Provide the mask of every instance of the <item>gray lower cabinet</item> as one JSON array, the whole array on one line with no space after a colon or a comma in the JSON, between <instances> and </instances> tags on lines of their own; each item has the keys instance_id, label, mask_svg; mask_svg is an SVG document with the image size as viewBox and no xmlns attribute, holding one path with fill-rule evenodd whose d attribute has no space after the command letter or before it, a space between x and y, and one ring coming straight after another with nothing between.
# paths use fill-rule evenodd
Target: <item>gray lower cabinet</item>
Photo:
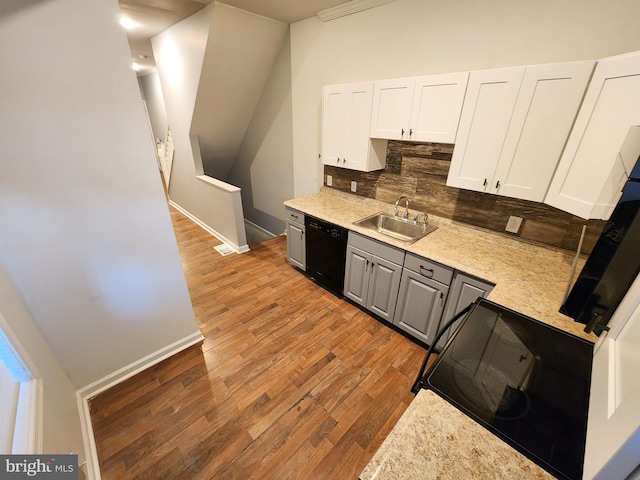
<instances>
[{"instance_id":1,"label":"gray lower cabinet","mask_svg":"<svg viewBox=\"0 0 640 480\"><path fill-rule=\"evenodd\" d=\"M381 243L350 231L346 256L344 296L366 308L384 320L392 322L395 311L404 257L404 251Z\"/></svg>"},{"instance_id":2,"label":"gray lower cabinet","mask_svg":"<svg viewBox=\"0 0 640 480\"><path fill-rule=\"evenodd\" d=\"M286 223L287 245L287 256L290 263L302 270L306 269L305 229L304 220L304 214L296 210L286 207Z\"/></svg>"},{"instance_id":3,"label":"gray lower cabinet","mask_svg":"<svg viewBox=\"0 0 640 480\"><path fill-rule=\"evenodd\" d=\"M486 298L493 288L493 284L459 272L454 277L450 292L449 298L440 325L440 329L457 314L463 310L472 303L476 301L479 297ZM441 349L450 337L460 320L459 319L443 336L436 346Z\"/></svg>"},{"instance_id":4,"label":"gray lower cabinet","mask_svg":"<svg viewBox=\"0 0 640 480\"><path fill-rule=\"evenodd\" d=\"M453 274L453 270L424 258L411 254L407 254L401 280L397 306L393 323L398 327L418 339L429 345L434 340L448 297L449 287Z\"/></svg>"}]
</instances>

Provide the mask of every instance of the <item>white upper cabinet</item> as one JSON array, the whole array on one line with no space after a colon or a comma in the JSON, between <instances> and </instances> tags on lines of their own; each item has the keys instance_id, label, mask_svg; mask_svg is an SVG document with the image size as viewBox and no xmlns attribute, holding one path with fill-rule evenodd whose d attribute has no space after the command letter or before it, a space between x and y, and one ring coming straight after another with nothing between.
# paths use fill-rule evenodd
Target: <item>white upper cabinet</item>
<instances>
[{"instance_id":1,"label":"white upper cabinet","mask_svg":"<svg viewBox=\"0 0 640 480\"><path fill-rule=\"evenodd\" d=\"M623 174L618 154L631 126L640 124L640 52L631 53L599 60L570 136L545 199L545 203L586 219L591 218L607 219L611 211L611 205L617 201Z\"/></svg>"},{"instance_id":2,"label":"white upper cabinet","mask_svg":"<svg viewBox=\"0 0 640 480\"><path fill-rule=\"evenodd\" d=\"M496 193L511 197L540 202L544 199L581 103L595 64L593 61L588 61L527 67L513 113L498 166L492 182L494 187L500 182Z\"/></svg>"},{"instance_id":3,"label":"white upper cabinet","mask_svg":"<svg viewBox=\"0 0 640 480\"><path fill-rule=\"evenodd\" d=\"M322 159L324 164L363 171L378 170L384 168L386 157L386 142L370 140L369 136L373 91L373 82L363 82L346 84L323 86L322 131Z\"/></svg>"},{"instance_id":4,"label":"white upper cabinet","mask_svg":"<svg viewBox=\"0 0 640 480\"><path fill-rule=\"evenodd\" d=\"M373 103L370 135L374 138L428 142L454 143L468 79L468 72L455 73L375 81Z\"/></svg>"},{"instance_id":5,"label":"white upper cabinet","mask_svg":"<svg viewBox=\"0 0 640 480\"><path fill-rule=\"evenodd\" d=\"M409 122L415 79L411 77L376 81L374 87L374 106L372 111L370 136L374 138L380 138L396 140L409 140Z\"/></svg>"},{"instance_id":6,"label":"white upper cabinet","mask_svg":"<svg viewBox=\"0 0 640 480\"><path fill-rule=\"evenodd\" d=\"M492 180L502 149L524 73L525 67L508 68L471 72L463 107L447 182L447 186L451 186L484 192L492 191Z\"/></svg>"},{"instance_id":7,"label":"white upper cabinet","mask_svg":"<svg viewBox=\"0 0 640 480\"><path fill-rule=\"evenodd\" d=\"M501 69L471 73L468 93L465 102L447 185L522 199L543 202L593 70L594 62L587 61Z\"/></svg>"}]
</instances>

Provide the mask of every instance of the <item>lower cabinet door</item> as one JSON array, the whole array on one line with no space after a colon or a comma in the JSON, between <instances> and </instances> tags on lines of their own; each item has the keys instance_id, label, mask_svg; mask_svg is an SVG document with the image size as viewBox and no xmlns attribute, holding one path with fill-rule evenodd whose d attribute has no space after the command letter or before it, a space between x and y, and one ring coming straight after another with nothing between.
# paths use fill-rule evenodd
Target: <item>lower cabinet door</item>
<instances>
[{"instance_id":1,"label":"lower cabinet door","mask_svg":"<svg viewBox=\"0 0 640 480\"><path fill-rule=\"evenodd\" d=\"M369 283L371 258L370 254L348 244L346 254L345 276L344 289L344 295L362 306L366 306Z\"/></svg>"},{"instance_id":2,"label":"lower cabinet door","mask_svg":"<svg viewBox=\"0 0 640 480\"><path fill-rule=\"evenodd\" d=\"M287 241L287 253L289 262L304 271L306 267L305 237L305 226L294 222L286 221Z\"/></svg>"},{"instance_id":3,"label":"lower cabinet door","mask_svg":"<svg viewBox=\"0 0 640 480\"><path fill-rule=\"evenodd\" d=\"M395 317L393 323L416 338L428 344L434 340L445 305L449 287L410 270L404 269L402 275Z\"/></svg>"},{"instance_id":4,"label":"lower cabinet door","mask_svg":"<svg viewBox=\"0 0 640 480\"><path fill-rule=\"evenodd\" d=\"M382 318L391 323L393 320L401 277L402 267L396 264L373 255L371 256L371 277L369 283L367 302L367 308Z\"/></svg>"},{"instance_id":5,"label":"lower cabinet door","mask_svg":"<svg viewBox=\"0 0 640 480\"><path fill-rule=\"evenodd\" d=\"M451 294L447 302L446 309L440 324L442 327L460 312L480 297L486 298L493 288L493 284L468 276L464 274L458 273L454 278L451 289ZM461 319L446 332L436 346L441 349L446 343L457 326L462 319Z\"/></svg>"}]
</instances>

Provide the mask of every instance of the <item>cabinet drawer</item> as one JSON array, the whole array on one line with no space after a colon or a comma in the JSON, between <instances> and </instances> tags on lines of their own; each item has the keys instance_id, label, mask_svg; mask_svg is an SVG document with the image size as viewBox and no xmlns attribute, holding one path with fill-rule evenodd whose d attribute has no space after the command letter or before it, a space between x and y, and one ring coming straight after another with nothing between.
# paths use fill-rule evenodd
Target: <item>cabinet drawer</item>
<instances>
[{"instance_id":1,"label":"cabinet drawer","mask_svg":"<svg viewBox=\"0 0 640 480\"><path fill-rule=\"evenodd\" d=\"M359 234L349 230L348 244L372 254L401 266L403 265L405 255L405 251Z\"/></svg>"},{"instance_id":2,"label":"cabinet drawer","mask_svg":"<svg viewBox=\"0 0 640 480\"><path fill-rule=\"evenodd\" d=\"M288 220L302 224L304 224L305 217L303 213L297 210L293 209L289 207L286 207L286 210L285 219Z\"/></svg>"},{"instance_id":3,"label":"cabinet drawer","mask_svg":"<svg viewBox=\"0 0 640 480\"><path fill-rule=\"evenodd\" d=\"M449 268L420 256L414 254L408 253L406 255L404 267L422 275L427 278L433 279L445 285L450 285L453 275L453 270Z\"/></svg>"}]
</instances>

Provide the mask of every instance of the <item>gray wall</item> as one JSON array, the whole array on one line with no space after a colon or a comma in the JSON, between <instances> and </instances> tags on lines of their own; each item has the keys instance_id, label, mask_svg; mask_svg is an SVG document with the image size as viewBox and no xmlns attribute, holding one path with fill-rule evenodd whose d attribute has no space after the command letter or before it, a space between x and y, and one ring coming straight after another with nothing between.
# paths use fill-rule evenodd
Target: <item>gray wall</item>
<instances>
[{"instance_id":1,"label":"gray wall","mask_svg":"<svg viewBox=\"0 0 640 480\"><path fill-rule=\"evenodd\" d=\"M291 99L291 65L290 38L287 34L263 92L227 180L242 189L242 201L245 218L277 236L284 231L284 208L282 203L293 196L292 108Z\"/></svg>"},{"instance_id":2,"label":"gray wall","mask_svg":"<svg viewBox=\"0 0 640 480\"><path fill-rule=\"evenodd\" d=\"M159 77L157 73L151 73L138 78L146 102L154 139L160 138L164 143L166 140L166 134L168 125L166 109L163 96Z\"/></svg>"},{"instance_id":3,"label":"gray wall","mask_svg":"<svg viewBox=\"0 0 640 480\"><path fill-rule=\"evenodd\" d=\"M19 351L25 361L25 354L35 370L31 373L42 381L43 405L43 432L42 445L43 451L48 453L59 452L79 454L79 463L83 462L85 458L79 415L74 387L61 364L40 331L38 326L24 304L19 293L4 271L0 268L0 322L3 317L10 331L18 342L19 346L24 351Z\"/></svg>"},{"instance_id":4,"label":"gray wall","mask_svg":"<svg viewBox=\"0 0 640 480\"><path fill-rule=\"evenodd\" d=\"M0 106L0 256L0 268L6 273L73 384L78 389L198 333L136 79L130 67L130 55L125 34L117 22L119 12L116 0L60 0L34 3L15 14L3 15L0 25ZM88 68L80 60L94 58L99 51L99 59Z\"/></svg>"}]
</instances>

